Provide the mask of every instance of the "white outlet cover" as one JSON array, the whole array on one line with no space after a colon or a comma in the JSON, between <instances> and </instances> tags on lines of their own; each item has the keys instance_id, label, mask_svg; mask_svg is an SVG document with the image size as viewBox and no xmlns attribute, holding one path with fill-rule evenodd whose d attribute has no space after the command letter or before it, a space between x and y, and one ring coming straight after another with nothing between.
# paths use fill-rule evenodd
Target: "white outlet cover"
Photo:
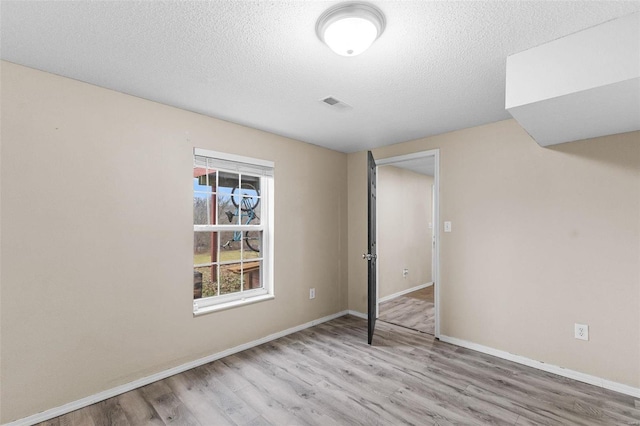
<instances>
[{"instance_id":1,"label":"white outlet cover","mask_svg":"<svg viewBox=\"0 0 640 426\"><path fill-rule=\"evenodd\" d=\"M588 341L589 339L589 329L588 325L580 324L575 323L575 326L574 331L574 335L576 339L578 339Z\"/></svg>"},{"instance_id":2,"label":"white outlet cover","mask_svg":"<svg viewBox=\"0 0 640 426\"><path fill-rule=\"evenodd\" d=\"M449 221L445 221L444 224L444 232L452 232L452 223Z\"/></svg>"}]
</instances>

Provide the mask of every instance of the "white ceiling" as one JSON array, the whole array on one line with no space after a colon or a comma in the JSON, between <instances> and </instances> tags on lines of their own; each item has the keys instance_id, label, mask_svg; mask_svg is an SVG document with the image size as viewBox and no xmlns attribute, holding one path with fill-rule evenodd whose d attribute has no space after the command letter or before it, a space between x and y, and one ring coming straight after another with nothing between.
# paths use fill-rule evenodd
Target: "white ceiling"
<instances>
[{"instance_id":1,"label":"white ceiling","mask_svg":"<svg viewBox=\"0 0 640 426\"><path fill-rule=\"evenodd\" d=\"M371 1L386 14L387 29L368 51L357 57L342 57L332 52L315 37L315 20L336 1L90 1L1 1L1 59L58 74L155 101L346 152L367 149L510 118L504 107L505 63L507 56L592 26L640 10L640 2L606 1L468 1L464 2L406 1ZM318 101L330 95L353 107L335 110Z\"/></svg>"}]
</instances>

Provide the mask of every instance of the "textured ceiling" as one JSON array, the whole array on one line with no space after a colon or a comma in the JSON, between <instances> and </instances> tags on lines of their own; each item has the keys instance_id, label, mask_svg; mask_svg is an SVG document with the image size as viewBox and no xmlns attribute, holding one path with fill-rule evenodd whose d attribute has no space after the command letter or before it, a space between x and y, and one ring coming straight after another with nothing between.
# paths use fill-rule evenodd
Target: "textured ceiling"
<instances>
[{"instance_id":1,"label":"textured ceiling","mask_svg":"<svg viewBox=\"0 0 640 426\"><path fill-rule=\"evenodd\" d=\"M352 152L510 118L504 107L505 61L507 56L597 24L640 10L640 2L556 1L489 1L445 2L421 1L373 1L385 14L388 28L369 50L357 57L342 57L329 50L314 34L317 17L336 2L300 1L139 1L45 1L4 1L0 2L2 59L167 104L345 152ZM330 95L353 107L336 109L318 101Z\"/></svg>"}]
</instances>

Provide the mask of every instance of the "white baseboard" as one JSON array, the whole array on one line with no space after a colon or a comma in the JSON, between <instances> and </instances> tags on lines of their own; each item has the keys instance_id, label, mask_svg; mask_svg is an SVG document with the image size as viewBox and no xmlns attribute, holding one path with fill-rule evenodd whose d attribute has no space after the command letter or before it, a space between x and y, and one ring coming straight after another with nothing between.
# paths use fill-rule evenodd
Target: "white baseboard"
<instances>
[{"instance_id":1,"label":"white baseboard","mask_svg":"<svg viewBox=\"0 0 640 426\"><path fill-rule=\"evenodd\" d=\"M422 284L414 287L380 298L378 300L379 303L385 302L404 295L433 285L433 281L428 283Z\"/></svg>"},{"instance_id":2,"label":"white baseboard","mask_svg":"<svg viewBox=\"0 0 640 426\"><path fill-rule=\"evenodd\" d=\"M527 366L568 378L625 394L636 398L640 398L640 388L636 388L631 386L604 379L584 373L527 358L525 357L460 339L447 336L441 335L440 340L444 342L476 351Z\"/></svg>"},{"instance_id":3,"label":"white baseboard","mask_svg":"<svg viewBox=\"0 0 640 426\"><path fill-rule=\"evenodd\" d=\"M225 357L251 348L285 336L343 316L349 313L356 316L364 315L358 312L346 310L314 320L267 336L196 360L142 378L60 406L20 419L5 424L2 426L27 426L36 424L68 413L87 406L138 388L174 375Z\"/></svg>"},{"instance_id":4,"label":"white baseboard","mask_svg":"<svg viewBox=\"0 0 640 426\"><path fill-rule=\"evenodd\" d=\"M346 310L346 314L349 314L359 318L367 320L368 319L368 315L367 314L352 310L348 310L347 312Z\"/></svg>"}]
</instances>

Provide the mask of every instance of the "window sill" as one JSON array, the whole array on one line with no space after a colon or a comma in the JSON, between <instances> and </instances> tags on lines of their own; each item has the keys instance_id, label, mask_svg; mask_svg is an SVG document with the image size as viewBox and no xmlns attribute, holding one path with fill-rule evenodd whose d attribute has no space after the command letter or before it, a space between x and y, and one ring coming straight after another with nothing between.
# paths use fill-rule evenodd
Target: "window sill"
<instances>
[{"instance_id":1,"label":"window sill","mask_svg":"<svg viewBox=\"0 0 640 426\"><path fill-rule=\"evenodd\" d=\"M228 302L222 303L201 307L196 311L193 312L194 317L220 311L251 304L274 299L276 297L272 294L263 294L265 295L254 296L249 298L230 301Z\"/></svg>"}]
</instances>

